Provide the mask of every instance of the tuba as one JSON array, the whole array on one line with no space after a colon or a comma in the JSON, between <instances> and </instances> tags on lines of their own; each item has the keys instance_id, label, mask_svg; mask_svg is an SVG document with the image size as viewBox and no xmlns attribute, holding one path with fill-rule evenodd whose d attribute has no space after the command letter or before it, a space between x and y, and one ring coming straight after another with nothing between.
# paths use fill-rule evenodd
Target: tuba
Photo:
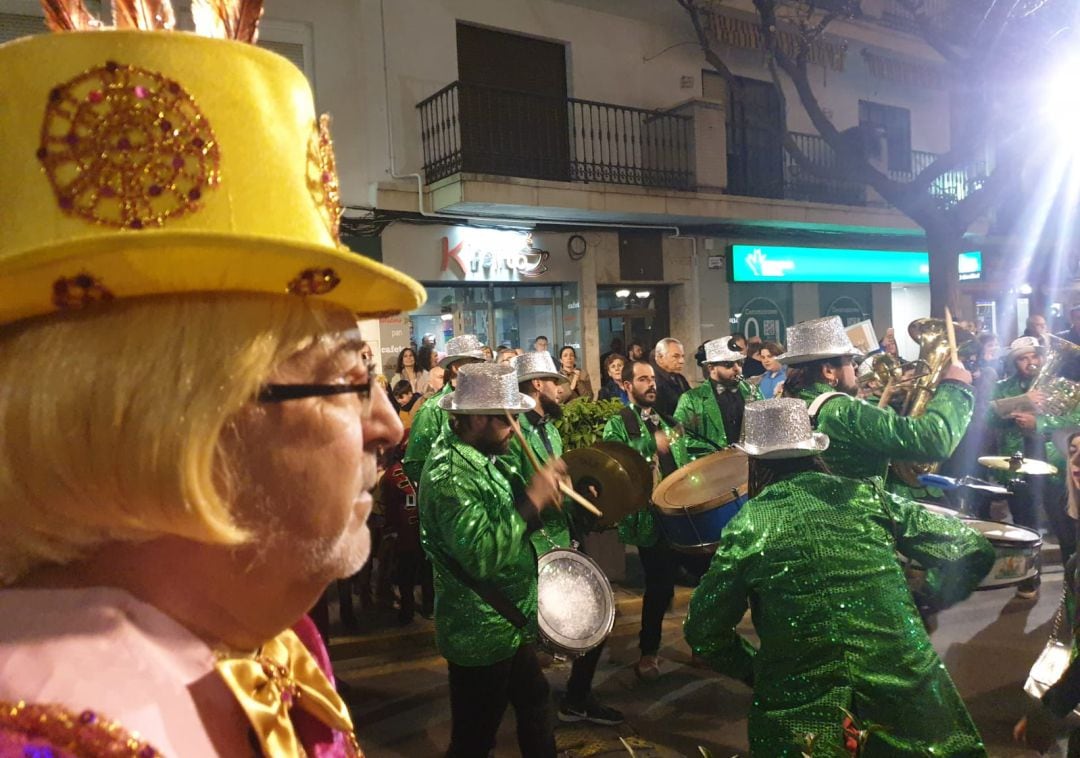
<instances>
[{"instance_id":1,"label":"tuba","mask_svg":"<svg viewBox=\"0 0 1080 758\"><path fill-rule=\"evenodd\" d=\"M1056 335L1046 335L1048 343L1043 363L1038 375L1030 387L1029 392L1041 392L1045 397L1039 412L1052 416L1064 416L1070 414L1080 403L1080 346Z\"/></svg>"},{"instance_id":2,"label":"tuba","mask_svg":"<svg viewBox=\"0 0 1080 758\"><path fill-rule=\"evenodd\" d=\"M934 396L946 368L951 362L951 352L947 335L946 324L943 319L923 318L914 321L909 325L908 332L912 339L920 345L920 357L914 364L916 376L907 388L900 413L909 417L921 416ZM896 461L891 464L891 469L900 480L912 487L922 487L917 478L924 474L936 472L941 462ZM974 339L970 333L956 326L955 330L958 348Z\"/></svg>"}]
</instances>

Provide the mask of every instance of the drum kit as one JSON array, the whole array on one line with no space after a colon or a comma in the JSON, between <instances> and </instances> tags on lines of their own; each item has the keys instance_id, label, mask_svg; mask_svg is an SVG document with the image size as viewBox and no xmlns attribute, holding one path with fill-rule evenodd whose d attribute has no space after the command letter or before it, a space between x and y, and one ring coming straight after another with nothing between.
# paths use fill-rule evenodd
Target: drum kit
<instances>
[{"instance_id":1,"label":"drum kit","mask_svg":"<svg viewBox=\"0 0 1080 758\"><path fill-rule=\"evenodd\" d=\"M976 589L989 590L1013 586L1036 577L1039 572L1039 555L1043 544L1040 532L1019 525L1005 522L977 519L966 514L931 502L920 501L920 505L934 513L960 519L983 535L994 548L996 555L995 564ZM1016 484L1023 482L1025 477L1050 475L1057 472L1056 467L1041 460L1024 458L1020 452L1010 456L984 456L977 459L979 463L989 469L1010 472L1012 476L1007 487L971 477L953 478L935 475L924 475L919 478L921 484L949 489L966 489L1002 497L1011 494Z\"/></svg>"}]
</instances>

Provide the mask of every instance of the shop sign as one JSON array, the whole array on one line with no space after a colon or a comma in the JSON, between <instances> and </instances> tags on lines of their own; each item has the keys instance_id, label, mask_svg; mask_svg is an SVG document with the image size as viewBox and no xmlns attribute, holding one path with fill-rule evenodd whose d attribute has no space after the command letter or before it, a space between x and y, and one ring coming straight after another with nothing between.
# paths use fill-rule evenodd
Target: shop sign
<instances>
[{"instance_id":1,"label":"shop sign","mask_svg":"<svg viewBox=\"0 0 1080 758\"><path fill-rule=\"evenodd\" d=\"M772 246L732 245L732 276L735 283L744 281L902 283L925 284L929 282L929 255L925 252ZM981 275L981 251L959 253L960 279L978 279Z\"/></svg>"},{"instance_id":2,"label":"shop sign","mask_svg":"<svg viewBox=\"0 0 1080 758\"><path fill-rule=\"evenodd\" d=\"M762 297L755 297L748 301L736 315L738 320L738 331L744 334L747 338L758 337L763 341L774 341L782 344L786 329L785 319L779 305L771 299Z\"/></svg>"},{"instance_id":3,"label":"shop sign","mask_svg":"<svg viewBox=\"0 0 1080 758\"><path fill-rule=\"evenodd\" d=\"M441 273L451 272L457 274L466 281L503 281L521 278L537 278L547 272L550 253L534 246L532 234L505 230L473 229L463 229L456 244L452 244L449 235L441 238Z\"/></svg>"},{"instance_id":4,"label":"shop sign","mask_svg":"<svg viewBox=\"0 0 1080 758\"><path fill-rule=\"evenodd\" d=\"M402 350L410 346L411 336L411 322L408 316L401 316L383 317L379 320L381 361L386 373L391 375L396 371L397 357Z\"/></svg>"},{"instance_id":5,"label":"shop sign","mask_svg":"<svg viewBox=\"0 0 1080 758\"><path fill-rule=\"evenodd\" d=\"M850 326L870 318L865 312L861 304L853 298L848 296L840 296L833 300L826 310L824 316L839 316L845 327Z\"/></svg>"}]
</instances>

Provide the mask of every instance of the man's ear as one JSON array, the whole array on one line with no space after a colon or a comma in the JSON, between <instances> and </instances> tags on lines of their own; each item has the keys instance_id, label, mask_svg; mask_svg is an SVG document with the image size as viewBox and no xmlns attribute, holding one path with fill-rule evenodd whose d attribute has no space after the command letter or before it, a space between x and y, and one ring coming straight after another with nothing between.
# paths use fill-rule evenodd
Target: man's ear
<instances>
[{"instance_id":1,"label":"man's ear","mask_svg":"<svg viewBox=\"0 0 1080 758\"><path fill-rule=\"evenodd\" d=\"M537 392L537 393L541 393L543 388L543 382L538 379L532 379L531 383L533 390Z\"/></svg>"}]
</instances>

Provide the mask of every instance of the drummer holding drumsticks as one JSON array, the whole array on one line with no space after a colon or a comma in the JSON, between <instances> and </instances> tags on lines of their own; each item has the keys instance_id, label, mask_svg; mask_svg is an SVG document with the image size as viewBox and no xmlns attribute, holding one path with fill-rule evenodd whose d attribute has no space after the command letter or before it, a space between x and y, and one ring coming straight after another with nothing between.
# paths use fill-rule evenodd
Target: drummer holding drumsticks
<instances>
[{"instance_id":1,"label":"drummer holding drumsticks","mask_svg":"<svg viewBox=\"0 0 1080 758\"><path fill-rule=\"evenodd\" d=\"M506 465L496 459L507 452L513 431L509 415L533 410L536 402L518 392L517 374L511 366L487 363L464 364L458 373L456 389L438 400L440 408L450 414L449 425L432 447L433 452L424 467L419 490L421 538L434 567L436 645L448 662L452 731L448 756L486 756L494 749L496 733L508 703L515 708L519 749L524 756L554 758L556 751L549 708L549 688L536 656L537 617L537 565L530 535L542 526L541 512L561 499L559 484L566 466L556 458L534 474L517 498L507 478Z\"/></svg>"},{"instance_id":2,"label":"drummer holding drumsticks","mask_svg":"<svg viewBox=\"0 0 1080 758\"><path fill-rule=\"evenodd\" d=\"M687 450L692 460L721 449L738 440L741 432L744 409L747 402L763 399L756 386L742 379L741 369L744 358L742 353L728 348L729 336L705 342L705 365L709 381L681 395L674 416L691 436L687 443Z\"/></svg>"},{"instance_id":3,"label":"drummer holding drumsticks","mask_svg":"<svg viewBox=\"0 0 1080 758\"><path fill-rule=\"evenodd\" d=\"M526 441L536 460L544 463L562 457L563 445L560 433L553 422L562 416L562 407L558 399L560 386L570 380L558 371L549 353L533 351L513 358L510 363L516 369L519 392L535 401L536 407L518 417L522 437L511 439L509 451L499 459L510 469L508 476L516 497L520 496L534 471L530 455L522 448L522 440ZM622 724L623 714L617 710L600 704L592 695L592 682L604 647L602 643L573 661L565 695L558 712L559 720L567 722L587 721L604 725ZM577 507L567 498L561 508L545 508L541 513L542 529L532 533L532 542L538 556L556 547L571 547L571 535L578 535L572 515Z\"/></svg>"}]
</instances>

